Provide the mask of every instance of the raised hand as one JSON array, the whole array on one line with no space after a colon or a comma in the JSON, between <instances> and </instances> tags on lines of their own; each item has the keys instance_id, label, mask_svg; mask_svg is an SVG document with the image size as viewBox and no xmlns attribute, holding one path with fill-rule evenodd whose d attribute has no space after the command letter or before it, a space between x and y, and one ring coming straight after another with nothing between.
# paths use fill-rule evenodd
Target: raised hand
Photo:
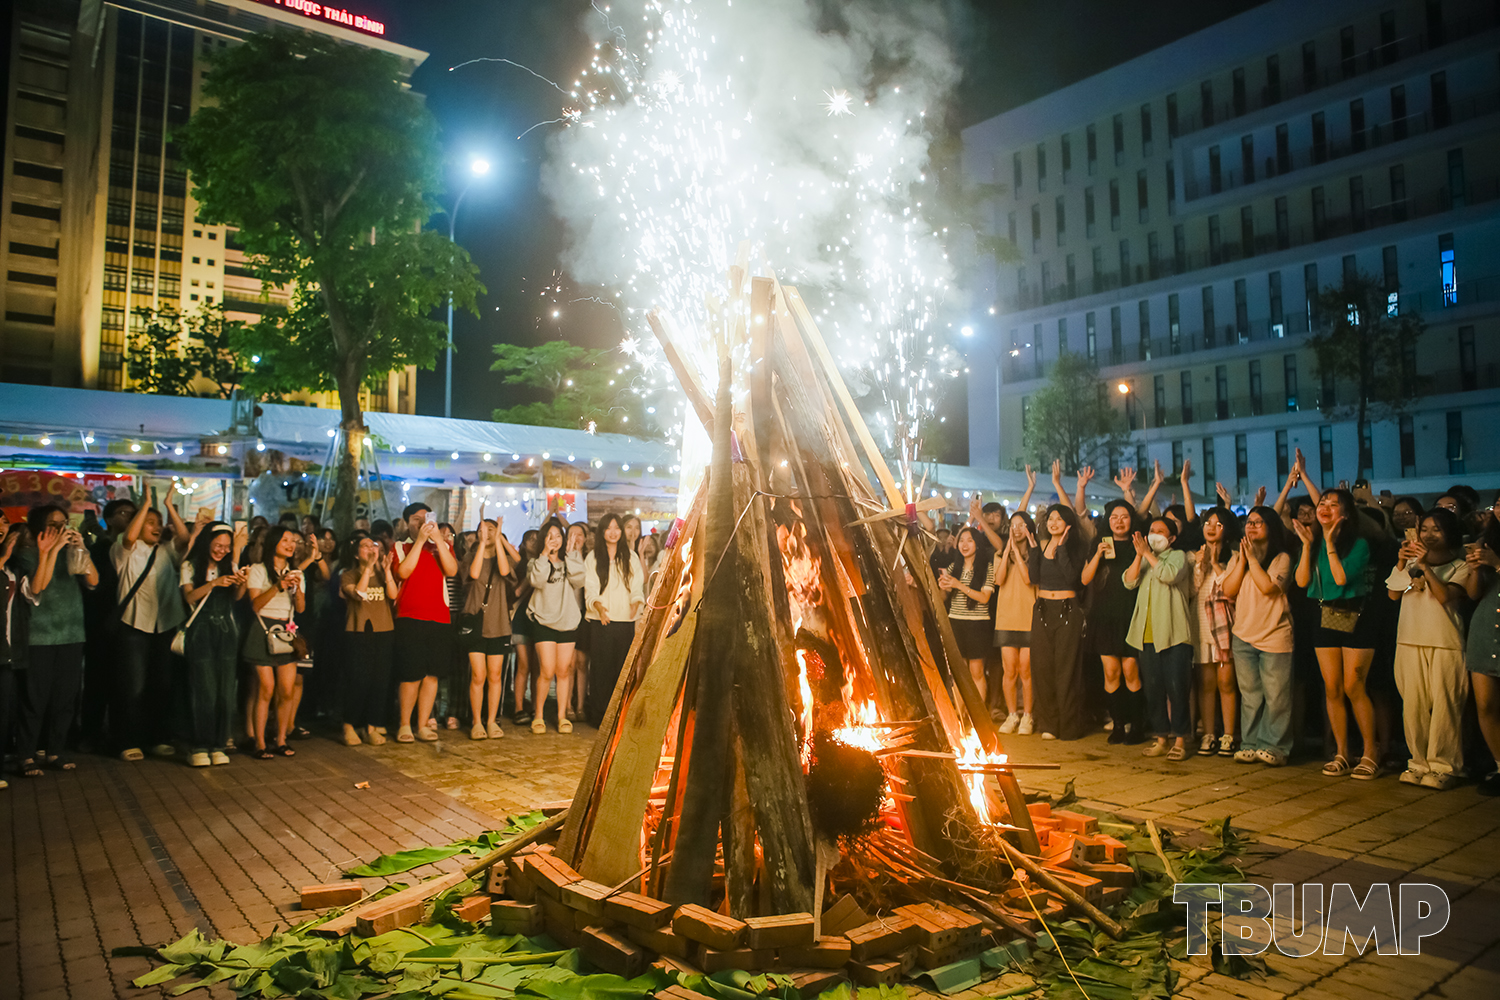
<instances>
[{"instance_id":1,"label":"raised hand","mask_svg":"<svg viewBox=\"0 0 1500 1000\"><path fill-rule=\"evenodd\" d=\"M969 506L969 514L972 522L977 523L982 519L982 506L980 494L977 490L971 498Z\"/></svg>"},{"instance_id":2,"label":"raised hand","mask_svg":"<svg viewBox=\"0 0 1500 1000\"><path fill-rule=\"evenodd\" d=\"M1052 463L1051 472L1052 479L1055 481L1060 480L1062 475L1062 467L1060 459L1054 459Z\"/></svg>"},{"instance_id":3,"label":"raised hand","mask_svg":"<svg viewBox=\"0 0 1500 1000\"><path fill-rule=\"evenodd\" d=\"M1159 487L1165 480L1165 475L1158 459L1154 463L1154 485Z\"/></svg>"},{"instance_id":4,"label":"raised hand","mask_svg":"<svg viewBox=\"0 0 1500 1000\"><path fill-rule=\"evenodd\" d=\"M1083 487L1094 478L1096 473L1091 465L1086 465L1077 471L1076 476L1079 487Z\"/></svg>"},{"instance_id":5,"label":"raised hand","mask_svg":"<svg viewBox=\"0 0 1500 1000\"><path fill-rule=\"evenodd\" d=\"M1123 494L1129 492L1133 485L1136 475L1135 469L1130 467L1125 467L1120 469L1113 481Z\"/></svg>"},{"instance_id":6,"label":"raised hand","mask_svg":"<svg viewBox=\"0 0 1500 1000\"><path fill-rule=\"evenodd\" d=\"M1217 494L1223 506L1227 508L1232 505L1232 498L1227 489L1222 483L1216 481L1215 485Z\"/></svg>"},{"instance_id":7,"label":"raised hand","mask_svg":"<svg viewBox=\"0 0 1500 1000\"><path fill-rule=\"evenodd\" d=\"M49 525L37 536L36 543L39 551L44 554L57 550L62 546L65 537L64 530L56 526Z\"/></svg>"},{"instance_id":8,"label":"raised hand","mask_svg":"<svg viewBox=\"0 0 1500 1000\"><path fill-rule=\"evenodd\" d=\"M1037 482L1037 474L1031 465L1027 464L1025 467L1025 473L1029 488L1034 488Z\"/></svg>"},{"instance_id":9,"label":"raised hand","mask_svg":"<svg viewBox=\"0 0 1500 1000\"><path fill-rule=\"evenodd\" d=\"M215 510L211 507L200 507L195 517L195 524L198 526L205 526L215 520Z\"/></svg>"},{"instance_id":10,"label":"raised hand","mask_svg":"<svg viewBox=\"0 0 1500 1000\"><path fill-rule=\"evenodd\" d=\"M1186 480L1190 478L1191 474L1191 459L1185 457L1183 463L1181 471L1181 479Z\"/></svg>"},{"instance_id":11,"label":"raised hand","mask_svg":"<svg viewBox=\"0 0 1500 1000\"><path fill-rule=\"evenodd\" d=\"M1300 520L1295 519L1292 521L1293 529L1304 546L1310 545L1313 537L1313 533L1311 527L1305 524Z\"/></svg>"},{"instance_id":12,"label":"raised hand","mask_svg":"<svg viewBox=\"0 0 1500 1000\"><path fill-rule=\"evenodd\" d=\"M1257 489L1252 506L1263 506L1267 495L1267 488L1263 485Z\"/></svg>"},{"instance_id":13,"label":"raised hand","mask_svg":"<svg viewBox=\"0 0 1500 1000\"><path fill-rule=\"evenodd\" d=\"M1139 531L1132 534L1132 542L1138 557L1145 557L1150 551L1150 547Z\"/></svg>"}]
</instances>

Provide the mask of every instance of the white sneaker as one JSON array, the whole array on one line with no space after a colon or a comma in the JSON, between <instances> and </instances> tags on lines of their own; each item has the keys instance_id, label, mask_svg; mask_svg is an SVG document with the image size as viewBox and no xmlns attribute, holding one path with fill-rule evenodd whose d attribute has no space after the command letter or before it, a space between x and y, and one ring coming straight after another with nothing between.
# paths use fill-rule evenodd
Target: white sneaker
<instances>
[{"instance_id":1,"label":"white sneaker","mask_svg":"<svg viewBox=\"0 0 1500 1000\"><path fill-rule=\"evenodd\" d=\"M1422 787L1440 790L1446 790L1451 788L1455 785L1457 780L1453 774L1449 773L1428 772L1422 776L1420 783Z\"/></svg>"},{"instance_id":2,"label":"white sneaker","mask_svg":"<svg viewBox=\"0 0 1500 1000\"><path fill-rule=\"evenodd\" d=\"M1401 783L1420 786L1424 777L1423 773L1412 769L1407 769L1398 776L1398 781Z\"/></svg>"},{"instance_id":3,"label":"white sneaker","mask_svg":"<svg viewBox=\"0 0 1500 1000\"><path fill-rule=\"evenodd\" d=\"M1017 713L1011 712L1000 726L998 731L1002 734L1011 734L1016 732L1021 720L1021 716Z\"/></svg>"},{"instance_id":4,"label":"white sneaker","mask_svg":"<svg viewBox=\"0 0 1500 1000\"><path fill-rule=\"evenodd\" d=\"M1034 731L1034 724L1033 717L1029 714L1022 714L1019 725L1016 732L1021 735L1031 735Z\"/></svg>"},{"instance_id":5,"label":"white sneaker","mask_svg":"<svg viewBox=\"0 0 1500 1000\"><path fill-rule=\"evenodd\" d=\"M169 757L175 754L175 748L172 744L163 743L153 747L151 751L154 756L161 757Z\"/></svg>"},{"instance_id":6,"label":"white sneaker","mask_svg":"<svg viewBox=\"0 0 1500 1000\"><path fill-rule=\"evenodd\" d=\"M191 767L209 767L212 762L208 753L203 751L198 751L191 754L188 762Z\"/></svg>"},{"instance_id":7,"label":"white sneaker","mask_svg":"<svg viewBox=\"0 0 1500 1000\"><path fill-rule=\"evenodd\" d=\"M1218 741L1216 737L1211 733L1207 733L1201 737L1198 750L1199 754L1211 754L1215 751Z\"/></svg>"},{"instance_id":8,"label":"white sneaker","mask_svg":"<svg viewBox=\"0 0 1500 1000\"><path fill-rule=\"evenodd\" d=\"M1041 739L1045 741L1048 740L1054 740L1056 739L1055 735L1049 732L1043 732L1041 735Z\"/></svg>"},{"instance_id":9,"label":"white sneaker","mask_svg":"<svg viewBox=\"0 0 1500 1000\"><path fill-rule=\"evenodd\" d=\"M223 750L216 750L211 752L210 757L212 765L226 765L230 763L230 758Z\"/></svg>"}]
</instances>

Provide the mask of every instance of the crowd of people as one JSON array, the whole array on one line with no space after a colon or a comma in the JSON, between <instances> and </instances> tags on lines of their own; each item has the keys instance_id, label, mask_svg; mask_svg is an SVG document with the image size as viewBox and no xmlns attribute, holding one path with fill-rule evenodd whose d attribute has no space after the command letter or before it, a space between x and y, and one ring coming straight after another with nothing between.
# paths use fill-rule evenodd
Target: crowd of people
<instances>
[{"instance_id":1,"label":"crowd of people","mask_svg":"<svg viewBox=\"0 0 1500 1000\"><path fill-rule=\"evenodd\" d=\"M1369 780L1395 770L1401 782L1446 790L1466 775L1478 778L1481 793L1500 796L1500 775L1488 766L1500 753L1500 496L1486 501L1472 488L1457 484L1425 506L1417 497L1373 496L1365 483L1324 490L1310 481L1299 451L1279 495L1267 506L1264 486L1248 506L1236 508L1221 483L1216 505L1200 510L1192 494L1190 462L1180 470L1180 502L1161 494L1166 478L1158 465L1146 494L1137 498L1135 469L1122 469L1114 481L1122 494L1093 517L1083 499L1094 470L1081 469L1071 498L1053 464L1055 501L1032 520L1035 473L1015 514L974 494L967 523L955 532L940 527L930 560L960 652L1002 733L1070 740L1106 728L1109 744L1145 744L1143 754L1179 762L1197 754L1274 767L1284 765L1302 743L1326 759L1324 775Z\"/></svg>"},{"instance_id":2,"label":"crowd of people","mask_svg":"<svg viewBox=\"0 0 1500 1000\"><path fill-rule=\"evenodd\" d=\"M204 508L191 524L150 490L138 500L118 499L79 520L57 505L37 506L18 524L0 518L0 754L13 747L17 773L31 779L79 766L70 748L112 753L127 761L184 754L192 767L227 764L236 750L262 761L296 755L292 742L312 735L303 723L320 718L341 729L345 744L437 741L439 728L467 729L474 740L502 738L502 718L538 734L548 731L545 709L555 683L557 732L571 733L575 719L601 722L630 646L660 550L655 534L642 534L639 518L605 514L592 526L555 515L511 544L500 518L481 515L477 530L460 532L434 519L427 504L411 503L398 521L360 521L346 539L309 516L225 522Z\"/></svg>"}]
</instances>

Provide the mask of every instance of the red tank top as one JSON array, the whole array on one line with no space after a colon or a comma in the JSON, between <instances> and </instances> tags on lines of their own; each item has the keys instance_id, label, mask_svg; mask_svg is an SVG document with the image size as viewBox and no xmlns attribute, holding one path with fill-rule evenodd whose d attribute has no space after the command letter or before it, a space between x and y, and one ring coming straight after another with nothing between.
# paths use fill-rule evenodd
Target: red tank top
<instances>
[{"instance_id":1,"label":"red tank top","mask_svg":"<svg viewBox=\"0 0 1500 1000\"><path fill-rule=\"evenodd\" d=\"M411 576L403 582L397 602L397 617L437 622L448 624L451 620L447 599L446 578L436 557L436 544L431 543L423 547ZM398 543L396 554L398 563L408 551L408 543Z\"/></svg>"}]
</instances>

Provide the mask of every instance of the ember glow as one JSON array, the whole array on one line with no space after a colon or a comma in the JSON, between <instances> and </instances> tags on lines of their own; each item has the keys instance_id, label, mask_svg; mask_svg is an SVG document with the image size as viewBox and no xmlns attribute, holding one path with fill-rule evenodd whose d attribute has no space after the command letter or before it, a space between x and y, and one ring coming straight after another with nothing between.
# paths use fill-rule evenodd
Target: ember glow
<instances>
[{"instance_id":1,"label":"ember glow","mask_svg":"<svg viewBox=\"0 0 1500 1000\"><path fill-rule=\"evenodd\" d=\"M856 393L877 392L886 446L906 471L920 444L922 420L934 409L934 378L945 376L944 347L931 332L935 311L950 292L951 270L942 234L923 218L923 201L936 193L927 173L930 121L958 79L942 6L934 3L841 6L836 13L806 0L630 0L594 6L587 23L596 40L592 61L568 85L572 120L554 140L542 184L571 232L564 263L577 281L610 289L627 329L623 349L639 363L632 387L652 399L677 444L685 408L644 316L655 307L670 315L701 375L713 373L710 331L735 318L721 313L715 325L709 301L725 299L724 276L744 241L751 241L750 270L799 285L818 306L812 310Z\"/></svg>"}]
</instances>

